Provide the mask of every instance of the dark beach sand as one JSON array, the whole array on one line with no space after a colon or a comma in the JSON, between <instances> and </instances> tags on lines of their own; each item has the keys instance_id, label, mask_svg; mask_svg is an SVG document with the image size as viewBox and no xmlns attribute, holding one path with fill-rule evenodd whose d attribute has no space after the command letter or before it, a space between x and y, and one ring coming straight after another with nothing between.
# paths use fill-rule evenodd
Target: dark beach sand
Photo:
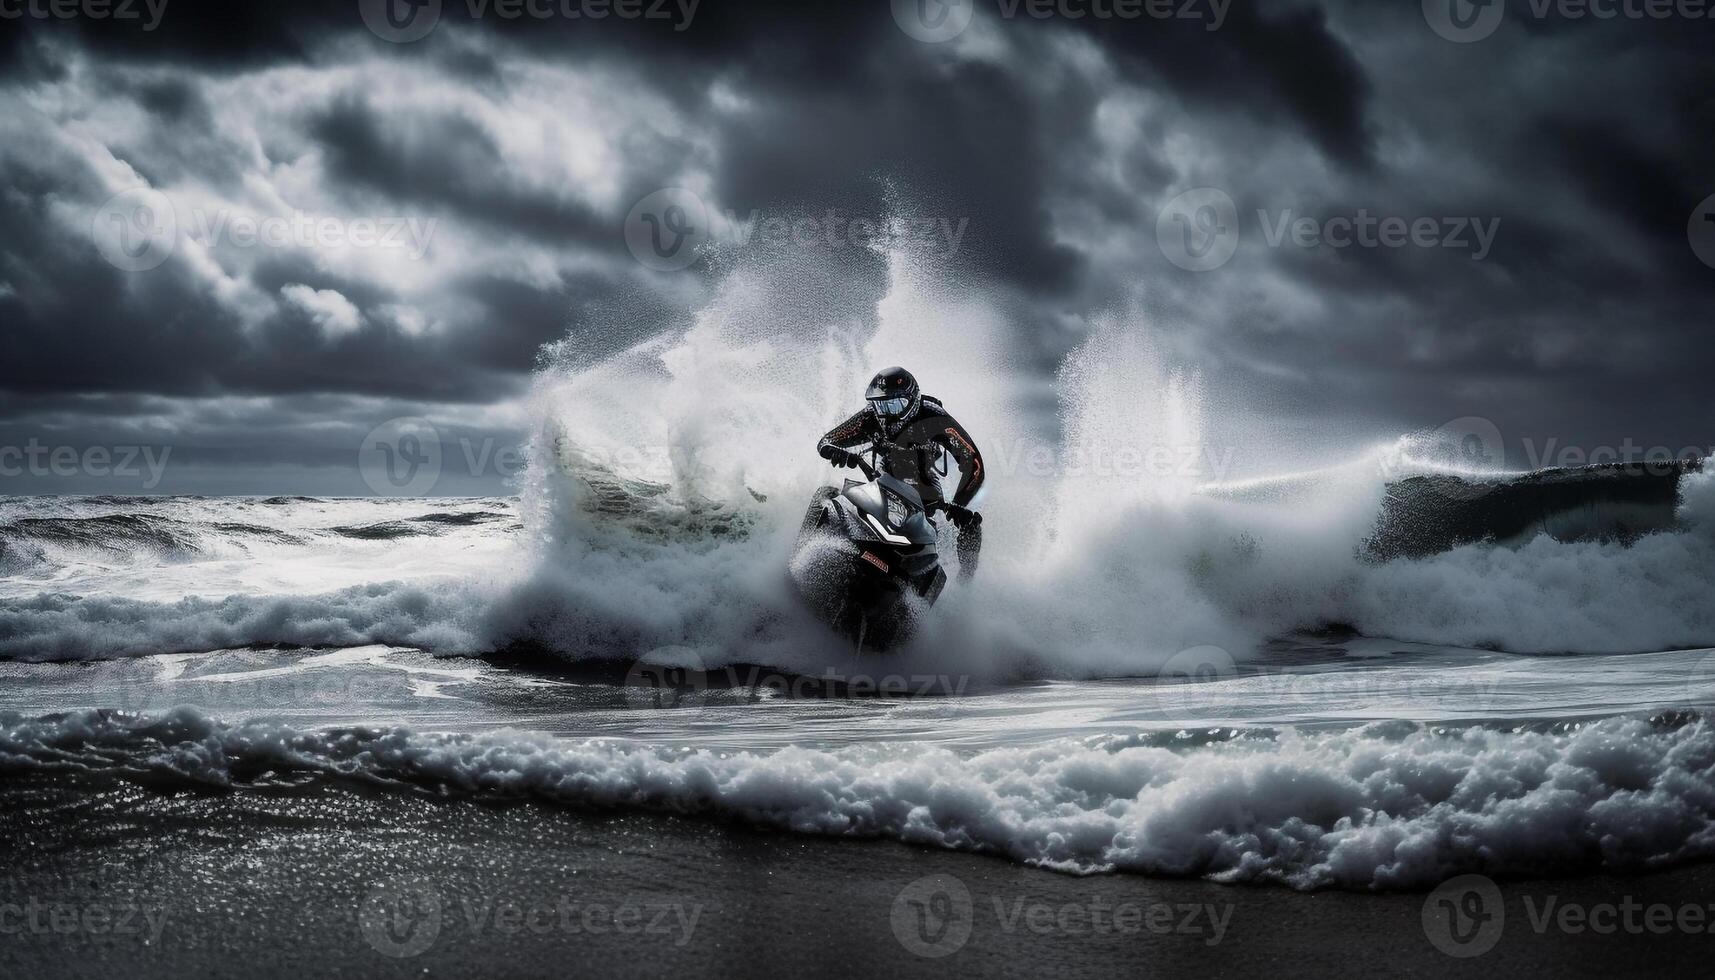
<instances>
[{"instance_id":1,"label":"dark beach sand","mask_svg":"<svg viewBox=\"0 0 1715 980\"><path fill-rule=\"evenodd\" d=\"M74 786L66 779L4 777L0 791L0 976L530 976L937 977L979 975L1054 976L1604 976L1707 971L1715 938L1701 931L1570 933L1551 923L1539 933L1530 916L1553 895L1558 905L1636 902L1707 908L1715 899L1715 865L1638 877L1504 883L1505 916L1497 944L1483 955L1456 960L1430 943L1423 920L1426 894L1297 893L1278 886L1231 886L1130 876L1073 877L1020 866L1001 859L900 845L759 832L714 822L648 816L595 816L533 804L497 806L327 785L263 792L163 793L123 783Z\"/></svg>"}]
</instances>

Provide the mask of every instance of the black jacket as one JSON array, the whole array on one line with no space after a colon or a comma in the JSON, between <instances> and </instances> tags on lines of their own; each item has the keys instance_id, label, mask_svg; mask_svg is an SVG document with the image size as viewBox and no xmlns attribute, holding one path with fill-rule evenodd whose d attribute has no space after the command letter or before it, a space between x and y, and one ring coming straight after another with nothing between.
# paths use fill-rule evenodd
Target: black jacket
<instances>
[{"instance_id":1,"label":"black jacket","mask_svg":"<svg viewBox=\"0 0 1715 980\"><path fill-rule=\"evenodd\" d=\"M882 462L882 469L917 488L926 503L942 499L938 481L932 470L943 448L955 458L962 477L954 493L953 503L965 508L981 487L985 476L982 457L969 433L948 413L937 399L924 394L916 411L884 432L882 420L867 406L822 437L818 444L818 452L830 446L851 450L883 441L897 446Z\"/></svg>"}]
</instances>

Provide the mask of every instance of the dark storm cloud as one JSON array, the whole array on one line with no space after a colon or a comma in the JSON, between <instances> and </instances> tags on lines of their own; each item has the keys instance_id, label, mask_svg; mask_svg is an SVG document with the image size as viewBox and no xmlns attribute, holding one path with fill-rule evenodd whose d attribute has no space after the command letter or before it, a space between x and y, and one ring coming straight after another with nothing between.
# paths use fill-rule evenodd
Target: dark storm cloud
<instances>
[{"instance_id":1,"label":"dark storm cloud","mask_svg":"<svg viewBox=\"0 0 1715 980\"><path fill-rule=\"evenodd\" d=\"M1234 7L1220 33L1175 20L1146 25L1099 20L1045 24L1012 19L1002 25L1027 52L1013 64L957 63L902 33L879 4L809 4L794 2L702 3L692 29L680 32L646 21L611 20L597 29L575 19L513 20L490 16L468 24L469 8L450 3L425 47L480 29L538 57L612 64L670 96L689 114L707 114L710 80L725 77L760 109L717 126L721 199L740 214L762 209L788 213L834 206L854 214L882 214L888 206L883 179L908 187L914 205L981 224L961 260L997 280L1044 293L1068 290L1077 271L1078 257L1054 241L1043 203L1056 185L1074 177L1080 161L1061 157L1067 141L1084 137L1101 92L1072 78L1041 90L1030 33L1090 32L1123 61L1130 77L1165 83L1200 107L1249 114L1265 128L1297 128L1344 163L1366 163L1369 140L1363 116L1368 87L1362 72L1314 7L1289 6L1270 12ZM599 247L615 241L600 216L520 195L499 182L505 174L484 134L454 116L429 126L412 120L418 146L389 133L388 121L361 104L342 106L317 123L317 132L349 177L391 193L437 198L471 216L527 233L575 236ZM666 176L642 171L627 189L633 199L663 185ZM668 164L689 153L687 147L662 146ZM420 144L425 132L433 134L434 150Z\"/></svg>"},{"instance_id":2,"label":"dark storm cloud","mask_svg":"<svg viewBox=\"0 0 1715 980\"><path fill-rule=\"evenodd\" d=\"M542 345L568 336L590 358L687 323L718 277L758 246L724 246L684 273L653 273L633 263L620 230L628 208L653 190L694 182L716 208L740 219L906 215L968 223L958 248L933 257L962 285L997 296L1016 322L1020 369L1048 374L1094 312L1140 307L1214 383L1249 392L1290 426L1334 412L1396 428L1485 413L1513 434L1544 429L1608 440L1625 430L1682 440L1715 422L1698 396L1715 364L1706 326L1715 277L1686 244L1691 209L1715 190L1715 33L1707 22L1635 23L1537 19L1520 3L1492 38L1460 45L1436 36L1416 3L1233 2L1217 31L1201 20L1002 17L1003 4L981 1L968 34L944 45L917 42L894 22L887 3L701 2L687 30L652 21L479 18L456 0L424 41L391 45L364 29L355 0L283 4L173 0L158 30L91 20L0 23L0 85L10 105L0 166L0 417L53 404L57 425L108 424L147 397L178 398L187 431L224 399L254 399L243 426L300 425L325 398L479 405L518 395ZM413 219L426 232L421 257L311 247L255 248L224 238L183 248L152 272L122 272L101 257L87 229L103 199L138 182L168 190L180 212ZM1268 246L1255 214L1357 215L1498 220L1500 232L1480 260L1454 249ZM1155 243L1156 215L1171 196L1197 185L1221 187L1235 199L1244 238L1229 265L1201 274L1171 266ZM857 248L829 255L853 274L829 279L807 260L784 300L832 323L870 320L887 284L879 257ZM1604 384L1633 393L1620 403L1593 403L1585 393Z\"/></svg>"},{"instance_id":3,"label":"dark storm cloud","mask_svg":"<svg viewBox=\"0 0 1715 980\"><path fill-rule=\"evenodd\" d=\"M989 66L955 68L950 80L927 64L909 63L896 67L877 65L872 84L844 92L769 92L769 112L724 128L721 134L723 153L721 196L742 210L811 207L813 202L832 201L857 214L882 215L888 211L887 188L876 180L884 174L908 188L911 206L928 219L967 220L974 231L961 245L961 258L992 277L1029 291L1064 292L1076 273L1076 256L1052 240L1042 205L1052 179L1051 147L1041 142L1044 107L1019 79ZM1088 113L1088 93L1076 93L1082 105L1061 105L1059 111ZM891 91L878 108L873 95Z\"/></svg>"},{"instance_id":4,"label":"dark storm cloud","mask_svg":"<svg viewBox=\"0 0 1715 980\"><path fill-rule=\"evenodd\" d=\"M234 355L242 342L230 330L206 328L226 321L226 314L213 299L173 272L134 280L103 261L89 244L55 234L47 211L56 195L76 192L79 175L62 178L13 167L18 146L0 156L12 193L0 197L0 224L9 229L0 258L0 280L9 285L0 299L0 387L17 391L147 391L192 394L206 387L206 362Z\"/></svg>"},{"instance_id":5,"label":"dark storm cloud","mask_svg":"<svg viewBox=\"0 0 1715 980\"><path fill-rule=\"evenodd\" d=\"M153 30L145 30L147 19L139 9L137 18L74 17L33 25L36 32L75 36L80 45L103 58L200 66L223 73L255 66L307 61L328 33L347 29L354 14L354 4L330 0L301 0L291 3L235 3L216 0L167 0ZM9 31L23 25L19 21L7 25Z\"/></svg>"},{"instance_id":6,"label":"dark storm cloud","mask_svg":"<svg viewBox=\"0 0 1715 980\"><path fill-rule=\"evenodd\" d=\"M1370 85L1366 70L1327 26L1325 12L1312 3L1246 4L1235 2L1227 11L1219 31L1210 32L1202 19L1170 19L1148 24L1116 19L1084 19L1073 22L1090 32L1127 64L1127 69L1159 82L1202 108L1249 115L1265 127L1277 117L1303 130L1330 158L1349 165L1366 166L1372 162L1373 138L1367 117Z\"/></svg>"},{"instance_id":7,"label":"dark storm cloud","mask_svg":"<svg viewBox=\"0 0 1715 980\"><path fill-rule=\"evenodd\" d=\"M522 234L617 252L624 247L614 234L612 219L587 206L543 196L533 196L512 185L503 150L486 130L455 112L404 120L392 119L357 96L343 100L312 120L308 129L328 158L332 176L354 190L372 192L396 201L449 211L465 221L489 226L499 233Z\"/></svg>"},{"instance_id":8,"label":"dark storm cloud","mask_svg":"<svg viewBox=\"0 0 1715 980\"><path fill-rule=\"evenodd\" d=\"M1275 402L1281 419L1324 420L1333 411L1408 428L1475 414L1495 419L1515 450L1524 437L1614 445L1626 438L1679 445L1707 442L1715 417L1699 392L1715 366L1706 328L1715 279L1687 245L1687 223L1699 201L1715 190L1710 137L1708 22L1504 25L1493 37L1471 44L1449 43L1429 31L1414 5L1353 4L1333 6L1327 22L1372 79L1367 127L1374 163L1339 173L1307 163L1254 169L1231 142L1202 177L1234 194L1245 236L1233 261L1215 272L1196 276L1160 263L1157 301L1173 322L1190 322L1215 377ZM1480 261L1446 248L1267 248L1253 212L1286 210L1320 219L1359 212L1414 218L1472 217L1499 222L1493 247Z\"/></svg>"}]
</instances>

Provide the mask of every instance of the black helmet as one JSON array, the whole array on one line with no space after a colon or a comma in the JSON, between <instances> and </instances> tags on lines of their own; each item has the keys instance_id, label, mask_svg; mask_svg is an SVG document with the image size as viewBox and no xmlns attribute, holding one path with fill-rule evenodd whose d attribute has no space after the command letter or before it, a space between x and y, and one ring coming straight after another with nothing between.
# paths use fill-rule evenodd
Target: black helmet
<instances>
[{"instance_id":1,"label":"black helmet","mask_svg":"<svg viewBox=\"0 0 1715 980\"><path fill-rule=\"evenodd\" d=\"M888 367L877 373L869 385L865 396L873 410L884 420L893 421L907 417L915 413L921 402L921 393L916 379L902 367Z\"/></svg>"}]
</instances>

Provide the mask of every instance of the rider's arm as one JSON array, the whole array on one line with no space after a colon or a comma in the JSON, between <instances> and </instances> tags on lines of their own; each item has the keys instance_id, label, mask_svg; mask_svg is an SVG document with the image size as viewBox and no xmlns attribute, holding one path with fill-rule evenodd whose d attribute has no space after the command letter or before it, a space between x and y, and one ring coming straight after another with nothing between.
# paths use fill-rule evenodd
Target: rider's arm
<instances>
[{"instance_id":1,"label":"rider's arm","mask_svg":"<svg viewBox=\"0 0 1715 980\"><path fill-rule=\"evenodd\" d=\"M953 497L953 503L961 507L967 507L984 483L985 473L982 457L969 433L949 415L935 420L941 429L934 438L948 449L959 465L961 478Z\"/></svg>"},{"instance_id":2,"label":"rider's arm","mask_svg":"<svg viewBox=\"0 0 1715 980\"><path fill-rule=\"evenodd\" d=\"M873 441L866 425L867 420L871 413L866 407L824 435L817 444L818 453L822 455L825 449L832 447L849 450L868 444Z\"/></svg>"}]
</instances>

